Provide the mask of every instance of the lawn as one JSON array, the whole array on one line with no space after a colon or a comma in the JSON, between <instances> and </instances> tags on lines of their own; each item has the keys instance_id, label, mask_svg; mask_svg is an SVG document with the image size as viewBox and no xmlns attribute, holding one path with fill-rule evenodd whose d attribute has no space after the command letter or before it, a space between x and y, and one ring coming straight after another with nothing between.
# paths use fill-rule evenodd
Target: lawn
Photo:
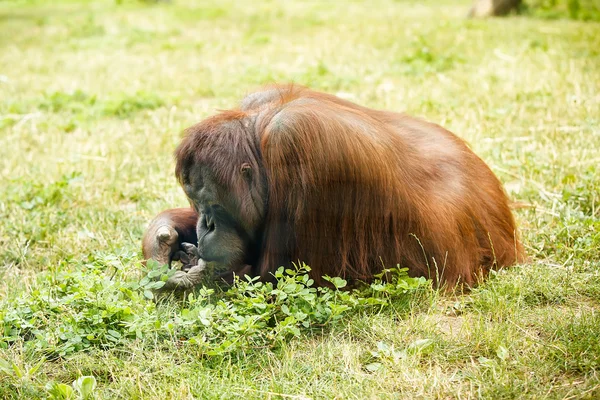
<instances>
[{"instance_id":1,"label":"lawn","mask_svg":"<svg viewBox=\"0 0 600 400\"><path fill-rule=\"evenodd\" d=\"M79 398L89 391L91 397L112 399L267 398L274 399L351 398L502 398L561 399L600 398L600 23L569 18L568 12L536 13L489 20L465 20L469 1L192 1L152 2L0 1L0 342L0 398ZM317 297L303 286L302 271L281 281L288 295L276 295L273 288L245 285L229 290L209 284L188 301L153 302L141 260L140 241L146 223L162 209L188 205L174 177L173 152L185 128L220 109L234 106L242 96L266 83L291 81L332 93L370 107L402 111L439 123L465 139L501 179L515 205L514 211L529 259L526 263L494 274L484 284L462 295L437 292L421 281L407 280L359 293L328 291ZM301 315L294 311L301 302L317 305L320 311Z\"/></svg>"}]
</instances>

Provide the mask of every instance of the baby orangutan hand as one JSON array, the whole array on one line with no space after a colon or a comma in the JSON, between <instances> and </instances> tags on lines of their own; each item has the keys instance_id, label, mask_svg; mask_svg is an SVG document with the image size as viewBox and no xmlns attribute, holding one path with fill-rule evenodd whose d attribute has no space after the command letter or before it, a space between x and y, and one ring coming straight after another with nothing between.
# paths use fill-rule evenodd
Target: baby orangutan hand
<instances>
[{"instance_id":1,"label":"baby orangutan hand","mask_svg":"<svg viewBox=\"0 0 600 400\"><path fill-rule=\"evenodd\" d=\"M159 290L160 292L175 291L183 291L192 289L202 281L202 273L206 268L206 262L199 258L198 250L197 247L189 243L181 243L181 250L178 251L173 259L181 261L182 267L180 271L176 271L166 282L164 286Z\"/></svg>"}]
</instances>

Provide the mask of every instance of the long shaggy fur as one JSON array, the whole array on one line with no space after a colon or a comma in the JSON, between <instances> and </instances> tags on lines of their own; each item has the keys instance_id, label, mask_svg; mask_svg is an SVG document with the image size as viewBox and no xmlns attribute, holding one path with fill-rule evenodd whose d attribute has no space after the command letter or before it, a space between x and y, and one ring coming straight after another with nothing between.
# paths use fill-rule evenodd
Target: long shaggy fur
<instances>
[{"instance_id":1,"label":"long shaggy fur","mask_svg":"<svg viewBox=\"0 0 600 400\"><path fill-rule=\"evenodd\" d=\"M367 280L386 267L405 266L413 276L425 276L452 286L459 282L472 285L491 268L511 265L522 259L523 254L507 198L499 181L485 163L458 137L441 127L403 114L369 109L330 95L295 86L273 86L247 96L236 110L223 112L190 128L176 152L176 174L184 185L190 168L197 163L209 166L220 184L229 191L239 213L237 221L262 232L254 271L266 279L277 267L301 260L312 267L312 278L322 284L321 275ZM240 178L239 166L248 163L260 176L251 188Z\"/></svg>"}]
</instances>

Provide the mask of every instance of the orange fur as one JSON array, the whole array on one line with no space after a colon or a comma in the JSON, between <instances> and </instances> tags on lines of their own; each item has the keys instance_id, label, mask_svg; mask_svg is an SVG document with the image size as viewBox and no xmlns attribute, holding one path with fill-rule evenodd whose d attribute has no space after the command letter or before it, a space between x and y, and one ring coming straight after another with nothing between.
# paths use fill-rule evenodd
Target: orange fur
<instances>
[{"instance_id":1,"label":"orange fur","mask_svg":"<svg viewBox=\"0 0 600 400\"><path fill-rule=\"evenodd\" d=\"M197 163L210 166L220 184L229 191L239 211L237 218L242 224L261 230L262 238L254 271L266 279L277 267L301 260L312 267L311 277L319 284L323 284L322 275L368 280L385 267L407 267L411 275L428 277L451 286L459 282L472 285L491 268L506 266L522 260L523 253L507 197L499 181L485 163L471 151L464 141L442 127L402 114L366 108L330 95L295 86L270 86L243 99L240 109L223 112L189 128L176 153L178 178L184 185L190 168ZM259 185L265 185L267 196L261 198L264 212L252 212L257 193L249 193L236 172L242 162L261 172Z\"/></svg>"}]
</instances>

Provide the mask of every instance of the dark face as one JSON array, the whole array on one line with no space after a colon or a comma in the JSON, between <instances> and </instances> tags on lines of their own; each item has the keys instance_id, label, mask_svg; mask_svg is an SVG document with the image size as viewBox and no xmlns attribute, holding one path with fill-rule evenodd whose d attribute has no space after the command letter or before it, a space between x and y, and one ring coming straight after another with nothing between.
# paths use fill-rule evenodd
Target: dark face
<instances>
[{"instance_id":1,"label":"dark face","mask_svg":"<svg viewBox=\"0 0 600 400\"><path fill-rule=\"evenodd\" d=\"M184 185L184 190L191 204L199 215L197 227L198 243L198 250L202 259L218 263L228 267L234 267L241 264L251 264L251 250L258 234L254 226L248 224L241 212L243 205L235 192L218 184L209 168L201 166L194 166L189 175L189 182Z\"/></svg>"}]
</instances>

